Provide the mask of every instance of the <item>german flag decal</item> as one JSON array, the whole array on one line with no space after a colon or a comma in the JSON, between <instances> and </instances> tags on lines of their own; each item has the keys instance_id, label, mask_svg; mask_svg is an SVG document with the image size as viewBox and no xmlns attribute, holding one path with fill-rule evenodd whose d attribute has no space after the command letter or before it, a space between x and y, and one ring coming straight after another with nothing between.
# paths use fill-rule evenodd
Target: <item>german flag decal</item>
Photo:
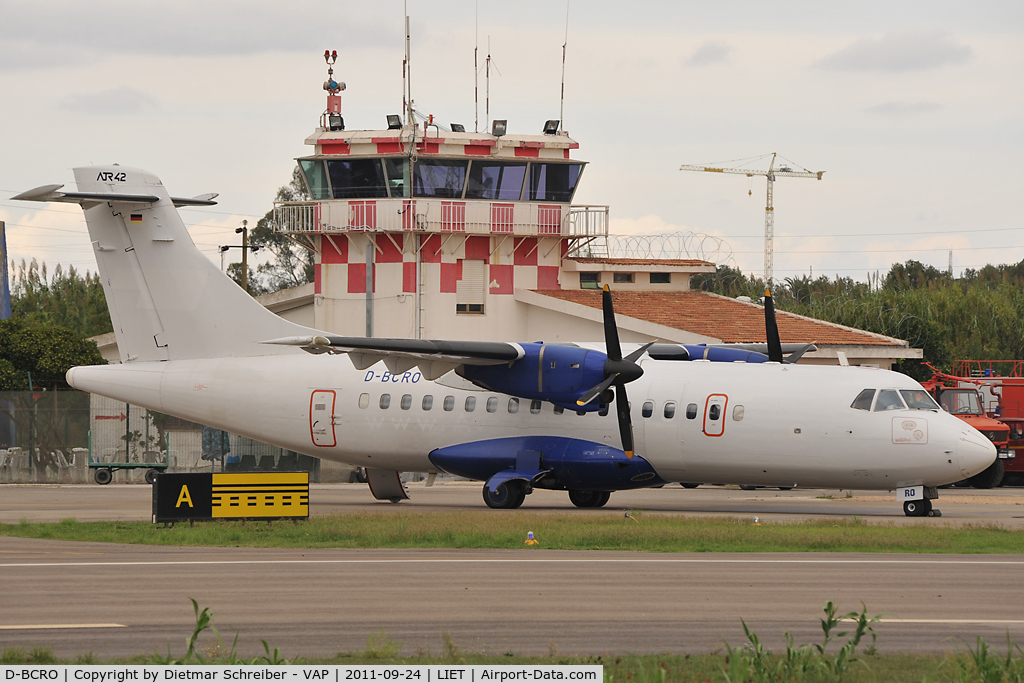
<instances>
[{"instance_id":1,"label":"german flag decal","mask_svg":"<svg viewBox=\"0 0 1024 683\"><path fill-rule=\"evenodd\" d=\"M137 223L142 224L143 220L142 214L134 214L134 213L130 215L130 223Z\"/></svg>"}]
</instances>

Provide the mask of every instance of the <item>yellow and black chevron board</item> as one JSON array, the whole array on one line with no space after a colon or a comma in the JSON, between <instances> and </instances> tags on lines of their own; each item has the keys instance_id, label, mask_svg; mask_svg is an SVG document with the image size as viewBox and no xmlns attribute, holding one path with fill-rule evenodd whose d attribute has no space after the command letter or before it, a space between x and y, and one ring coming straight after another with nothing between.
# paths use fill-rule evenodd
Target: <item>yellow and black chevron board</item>
<instances>
[{"instance_id":1,"label":"yellow and black chevron board","mask_svg":"<svg viewBox=\"0 0 1024 683\"><path fill-rule=\"evenodd\" d=\"M153 523L190 520L225 519L254 519L309 518L309 491L308 472L253 472L247 473L179 474L165 473L158 475L153 490Z\"/></svg>"}]
</instances>

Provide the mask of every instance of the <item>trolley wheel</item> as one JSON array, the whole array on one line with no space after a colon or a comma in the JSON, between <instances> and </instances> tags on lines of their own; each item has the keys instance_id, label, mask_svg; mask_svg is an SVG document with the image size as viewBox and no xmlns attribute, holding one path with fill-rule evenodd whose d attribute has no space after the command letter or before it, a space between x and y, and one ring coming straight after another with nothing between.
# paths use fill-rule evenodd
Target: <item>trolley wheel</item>
<instances>
[{"instance_id":1,"label":"trolley wheel","mask_svg":"<svg viewBox=\"0 0 1024 683\"><path fill-rule=\"evenodd\" d=\"M97 484L104 485L108 484L112 481L113 473L110 468L97 468L94 473L94 479Z\"/></svg>"},{"instance_id":2,"label":"trolley wheel","mask_svg":"<svg viewBox=\"0 0 1024 683\"><path fill-rule=\"evenodd\" d=\"M145 474L145 480L148 484L152 485L156 483L157 478L159 474L159 471L155 469L148 469Z\"/></svg>"}]
</instances>

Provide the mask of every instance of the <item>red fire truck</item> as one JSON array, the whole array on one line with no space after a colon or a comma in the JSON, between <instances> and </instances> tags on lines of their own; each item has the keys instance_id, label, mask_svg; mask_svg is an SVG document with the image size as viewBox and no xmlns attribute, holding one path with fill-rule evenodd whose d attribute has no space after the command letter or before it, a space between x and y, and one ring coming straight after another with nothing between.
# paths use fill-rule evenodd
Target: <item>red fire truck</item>
<instances>
[{"instance_id":1,"label":"red fire truck","mask_svg":"<svg viewBox=\"0 0 1024 683\"><path fill-rule=\"evenodd\" d=\"M1003 423L1009 430L1008 449L1018 457L1003 460L1007 484L1024 485L1024 361L990 361L964 360L955 362L953 374L962 382L968 382L978 387L985 402L984 407L986 415Z\"/></svg>"},{"instance_id":2,"label":"red fire truck","mask_svg":"<svg viewBox=\"0 0 1024 683\"><path fill-rule=\"evenodd\" d=\"M1024 453L1019 464L1010 440L1014 429L1000 417L1000 408L998 404L992 405L987 399L987 395L996 396L991 389L1000 388L993 384L984 383L982 378L959 375L961 367L958 363L957 374L946 374L929 365L933 372L933 378L921 383L944 410L968 423L988 438L997 448L998 458L988 469L965 481L976 488L992 488L1002 485L1007 476L1016 476L1018 472L1024 473ZM1024 419L1016 423L1018 438L1020 429L1024 424ZM1024 376L1019 387L1024 391ZM1024 448L1024 442L1019 447Z\"/></svg>"}]
</instances>

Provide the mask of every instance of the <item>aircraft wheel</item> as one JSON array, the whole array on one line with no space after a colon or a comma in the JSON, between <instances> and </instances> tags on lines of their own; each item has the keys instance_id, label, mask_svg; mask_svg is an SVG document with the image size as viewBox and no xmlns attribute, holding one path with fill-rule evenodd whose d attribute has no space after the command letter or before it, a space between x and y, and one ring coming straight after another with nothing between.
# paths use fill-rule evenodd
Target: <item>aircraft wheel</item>
<instances>
[{"instance_id":1,"label":"aircraft wheel","mask_svg":"<svg viewBox=\"0 0 1024 683\"><path fill-rule=\"evenodd\" d=\"M97 484L104 485L109 484L112 479L112 470L108 468L97 468L94 472L94 479Z\"/></svg>"},{"instance_id":2,"label":"aircraft wheel","mask_svg":"<svg viewBox=\"0 0 1024 683\"><path fill-rule=\"evenodd\" d=\"M683 488L692 489L699 487L702 484L698 483L686 482L681 482L681 485Z\"/></svg>"},{"instance_id":3,"label":"aircraft wheel","mask_svg":"<svg viewBox=\"0 0 1024 683\"><path fill-rule=\"evenodd\" d=\"M739 489L747 491L751 491L755 490L760 487L752 485L739 485Z\"/></svg>"},{"instance_id":4,"label":"aircraft wheel","mask_svg":"<svg viewBox=\"0 0 1024 683\"><path fill-rule=\"evenodd\" d=\"M570 500L574 506L582 508L589 508L600 507L607 503L610 496L610 492L574 490L570 490L568 493Z\"/></svg>"},{"instance_id":5,"label":"aircraft wheel","mask_svg":"<svg viewBox=\"0 0 1024 683\"><path fill-rule=\"evenodd\" d=\"M911 517L923 517L928 515L932 508L931 500L923 499L921 500L915 500L905 501L903 505L905 515Z\"/></svg>"},{"instance_id":6,"label":"aircraft wheel","mask_svg":"<svg viewBox=\"0 0 1024 683\"><path fill-rule=\"evenodd\" d=\"M511 486L509 481L501 484L496 492L492 492L486 484L483 488L482 497L489 508L496 509L514 509L520 506L525 499L525 492L519 487Z\"/></svg>"},{"instance_id":7,"label":"aircraft wheel","mask_svg":"<svg viewBox=\"0 0 1024 683\"><path fill-rule=\"evenodd\" d=\"M1004 465L1002 460L998 459L995 462L982 472L972 477L968 480L973 487L981 489L988 489L997 487L1001 485L1003 481L1005 473Z\"/></svg>"},{"instance_id":8,"label":"aircraft wheel","mask_svg":"<svg viewBox=\"0 0 1024 683\"><path fill-rule=\"evenodd\" d=\"M156 484L156 480L159 473L158 470L152 469L148 469L145 474L145 482L151 485Z\"/></svg>"}]
</instances>

